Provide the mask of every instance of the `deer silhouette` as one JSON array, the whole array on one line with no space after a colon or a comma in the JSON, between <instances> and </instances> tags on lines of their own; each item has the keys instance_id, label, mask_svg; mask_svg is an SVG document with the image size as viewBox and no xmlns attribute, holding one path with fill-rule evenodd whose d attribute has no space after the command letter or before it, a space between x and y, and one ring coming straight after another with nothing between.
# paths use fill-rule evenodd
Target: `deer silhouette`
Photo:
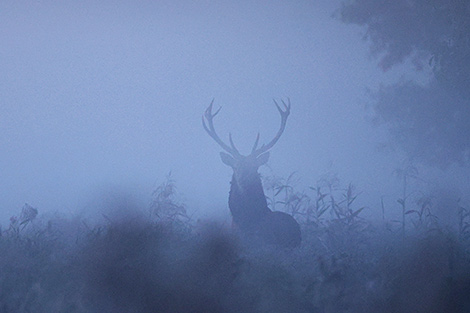
<instances>
[{"instance_id":1,"label":"deer silhouette","mask_svg":"<svg viewBox=\"0 0 470 313\"><path fill-rule=\"evenodd\" d=\"M270 155L269 151L279 139L284 131L290 111L290 99L287 105L283 100L284 111L275 100L274 102L281 116L281 125L276 135L268 144L264 144L258 148L260 135L258 134L250 154L245 156L240 153L234 144L231 134L229 134L229 145L223 142L217 134L214 127L213 119L219 112L221 107L213 114L213 100L206 110L202 119L204 130L227 152L221 152L220 155L223 163L231 167L233 171L229 196L229 208L231 213L233 225L243 233L252 237L259 238L267 243L285 247L295 247L301 244L301 235L300 226L292 216L284 212L272 211L268 207L258 168L267 162Z\"/></svg>"}]
</instances>

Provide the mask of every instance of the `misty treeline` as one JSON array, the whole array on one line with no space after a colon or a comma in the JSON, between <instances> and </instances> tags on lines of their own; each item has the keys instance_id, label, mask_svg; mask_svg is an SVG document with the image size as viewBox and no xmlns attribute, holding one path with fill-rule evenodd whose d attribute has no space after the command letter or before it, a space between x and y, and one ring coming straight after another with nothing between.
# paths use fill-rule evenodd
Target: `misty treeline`
<instances>
[{"instance_id":1,"label":"misty treeline","mask_svg":"<svg viewBox=\"0 0 470 313\"><path fill-rule=\"evenodd\" d=\"M133 207L128 201L116 205L117 215L104 215L101 222L91 222L84 218L38 214L38 209L26 204L18 216L11 217L9 226L0 232L0 312L336 312L467 312L470 308L470 214L463 206L459 212L461 227L455 230L444 227L435 221L428 203L397 200L403 206L405 222L385 219L386 211L402 208L374 208L384 211L384 220L374 223L362 217L365 209L356 205L358 195L352 183L343 187L336 175L326 175L306 191L295 189L295 174L289 177L265 176L264 183L271 209L289 212L300 222L302 229L302 246L291 250L261 243L236 231L224 223L194 219L178 194L175 181L169 176L155 189L148 208Z\"/></svg>"},{"instance_id":2,"label":"misty treeline","mask_svg":"<svg viewBox=\"0 0 470 313\"><path fill-rule=\"evenodd\" d=\"M385 71L406 62L413 64L415 70L428 76L425 83L405 80L392 85L383 86L374 93L374 109L376 121L386 125L390 131L392 142L402 148L411 158L442 167L453 164L468 165L470 144L470 37L470 2L465 0L355 0L342 2L342 7L335 15L344 23L360 25L364 30L364 38L370 47L371 54L380 61L377 65Z\"/></svg>"}]
</instances>

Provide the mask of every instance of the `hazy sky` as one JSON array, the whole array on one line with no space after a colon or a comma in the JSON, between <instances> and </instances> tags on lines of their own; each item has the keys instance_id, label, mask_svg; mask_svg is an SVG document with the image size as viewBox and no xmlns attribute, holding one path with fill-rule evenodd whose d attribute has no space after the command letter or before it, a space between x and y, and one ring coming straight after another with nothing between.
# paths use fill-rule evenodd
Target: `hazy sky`
<instances>
[{"instance_id":1,"label":"hazy sky","mask_svg":"<svg viewBox=\"0 0 470 313\"><path fill-rule=\"evenodd\" d=\"M339 6L339 1L5 1L0 2L0 167L0 223L18 213L25 201L42 211L78 212L98 208L100 202L126 192L147 205L152 191L170 170L187 205L201 215L228 215L227 203L231 170L219 160L220 147L203 131L200 116L214 97L216 107L224 106L214 122L220 136L226 140L230 131L239 150L248 152L259 130L262 143L270 140L278 129L280 117L271 99L291 99L292 109L284 135L272 150L269 164L274 174L285 176L297 170L300 189L313 184L326 172L336 173L345 186L352 181L363 194L361 201L370 206L378 206L381 195L394 196L392 189L396 187L391 172L400 162L400 156L377 151L378 144L385 138L383 130L370 126L364 107L370 102L366 90L408 76L405 65L383 74L370 57L360 28L340 23L331 16Z\"/></svg>"}]
</instances>

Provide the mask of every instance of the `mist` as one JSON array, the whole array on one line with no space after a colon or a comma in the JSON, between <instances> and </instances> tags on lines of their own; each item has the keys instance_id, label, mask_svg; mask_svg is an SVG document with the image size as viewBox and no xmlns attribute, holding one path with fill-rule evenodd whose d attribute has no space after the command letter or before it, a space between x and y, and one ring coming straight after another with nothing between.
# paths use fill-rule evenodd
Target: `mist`
<instances>
[{"instance_id":1,"label":"mist","mask_svg":"<svg viewBox=\"0 0 470 313\"><path fill-rule=\"evenodd\" d=\"M226 201L231 171L220 162L218 153L220 149L204 132L200 118L212 99L223 108L215 122L220 136L226 139L230 131L239 149L248 153L259 131L262 143L270 140L278 129L279 117L272 100L291 98L292 112L285 134L273 151L269 165L277 175L284 176L297 172L305 185L313 184L326 172L336 172L345 183L353 182L361 189L371 193L368 205L377 204L380 196L389 190L390 173L400 160L376 151L385 135L368 123L363 109L367 100L366 90L408 74L405 68L383 74L370 60L359 30L340 23L331 17L339 3L328 2L285 4L278 1L266 7L261 2L252 4L169 2L112 2L91 3L56 2L36 3L7 1L2 4L1 59L2 76L1 91L1 204L3 221L14 213L26 202L45 211L79 212L88 207L102 194L124 192L144 202L170 170L187 202L199 214L226 214Z\"/></svg>"},{"instance_id":2,"label":"mist","mask_svg":"<svg viewBox=\"0 0 470 313\"><path fill-rule=\"evenodd\" d=\"M0 199L0 225L10 230L26 204L38 210L40 218L56 217L86 220L87 229L77 226L76 233L91 231L93 223L109 222L118 229L126 218L139 220L128 233L120 231L85 245L83 268L99 272L95 248L110 242L127 251L112 239L139 234L142 216L151 212L162 186L171 186L171 203L200 228L221 228L222 235L202 235L203 239L181 243L177 234L156 249L165 252L173 240L193 251L181 261L192 271L201 256L194 251L199 247L223 246L231 262L247 252L226 228L232 223L228 201L232 170L220 160L221 147L205 132L200 119L212 100L215 109L222 108L213 120L218 134L227 143L230 135L241 154L248 154L259 132L261 144L269 142L279 129L280 117L274 102L291 101L291 112L283 135L270 151L270 161L259 169L270 204L283 211L279 184L284 181L293 191L284 197L306 195L312 200L318 187L337 196L354 191L354 209L363 219L384 224L404 217L406 210L430 209L441 228L459 229L459 209L468 207L469 173L468 111L467 64L468 48L455 39L464 37L467 18L451 5L468 7L458 1L432 9L418 1L380 2L377 6L366 1L249 1L103 1L1 1L0 6ZM398 244L399 256L412 263L418 261ZM312 252L303 246L296 260L302 264ZM266 256L259 251L248 256L257 262ZM183 276L184 272L165 263L162 267ZM446 246L438 239L430 250ZM384 240L394 246L397 240L384 235ZM164 238L165 231L157 230L155 237ZM143 265L149 270L154 256ZM107 256L105 262L114 263L114 256ZM92 284L107 284L105 277ZM418 20L413 13L424 12ZM318 241L312 246L322 249Z\"/></svg>"}]
</instances>

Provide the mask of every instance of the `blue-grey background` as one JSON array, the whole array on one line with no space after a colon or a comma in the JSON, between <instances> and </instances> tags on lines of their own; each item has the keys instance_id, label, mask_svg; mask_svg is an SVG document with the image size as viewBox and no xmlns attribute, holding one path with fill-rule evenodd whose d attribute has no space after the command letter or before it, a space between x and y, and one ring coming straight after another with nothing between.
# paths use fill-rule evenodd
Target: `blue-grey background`
<instances>
[{"instance_id":1,"label":"blue-grey background","mask_svg":"<svg viewBox=\"0 0 470 313\"><path fill-rule=\"evenodd\" d=\"M372 125L370 114L371 91L384 84L410 79L425 84L430 74L425 71L416 73L407 62L384 73L371 57L360 27L342 23L332 16L340 6L338 1L179 1L1 1L0 9L0 223L5 224L10 216L18 214L25 201L43 212L62 212L66 214L95 214L106 202L122 198L129 199L144 207L148 204L153 189L171 172L184 202L195 216L225 218L228 214L227 202L231 172L219 159L220 147L202 130L201 115L214 97L216 107L224 106L214 122L220 136L226 140L230 131L237 146L248 153L259 130L262 143L270 140L279 127L279 115L271 99L291 99L292 109L285 132L271 152L270 166L261 172L286 177L295 170L299 189L314 185L322 176L336 174L345 185L352 181L360 194L357 206L368 206L367 215L379 216L381 196L391 212L399 210L396 200L400 195L401 183L392 172L403 164L404 154L397 148L386 144L386 129ZM421 167L419 172L425 190L443 189L458 198L468 182L467 172L457 167L434 169Z\"/></svg>"}]
</instances>

